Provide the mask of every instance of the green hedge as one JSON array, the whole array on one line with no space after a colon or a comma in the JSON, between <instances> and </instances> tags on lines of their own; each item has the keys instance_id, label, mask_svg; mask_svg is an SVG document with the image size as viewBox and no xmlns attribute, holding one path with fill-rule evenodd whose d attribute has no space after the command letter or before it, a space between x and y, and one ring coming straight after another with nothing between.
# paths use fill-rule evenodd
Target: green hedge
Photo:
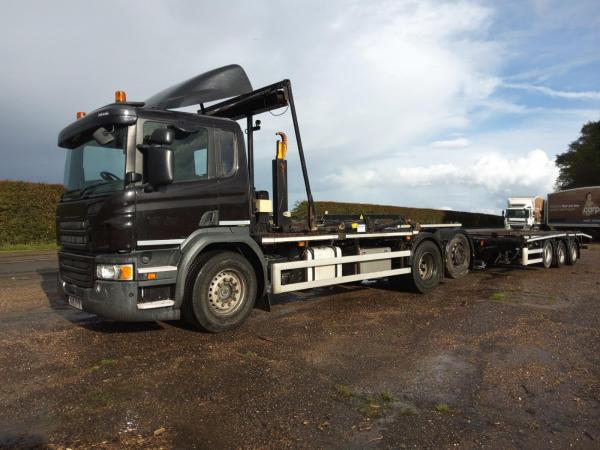
<instances>
[{"instance_id":1,"label":"green hedge","mask_svg":"<svg viewBox=\"0 0 600 450\"><path fill-rule=\"evenodd\" d=\"M465 227L503 227L503 217L494 215L455 211L403 207L382 205L333 202L320 201L315 203L316 211L318 216L323 215L326 211L331 215L340 215L347 214L351 215L370 214L384 214L399 215L421 224L459 222ZM294 216L306 217L306 201L296 203L293 212Z\"/></svg>"},{"instance_id":2,"label":"green hedge","mask_svg":"<svg viewBox=\"0 0 600 450\"><path fill-rule=\"evenodd\" d=\"M6 246L24 244L39 244L55 242L55 213L58 200L63 191L63 186L56 184L34 183L19 181L0 180L0 246Z\"/></svg>"}]
</instances>

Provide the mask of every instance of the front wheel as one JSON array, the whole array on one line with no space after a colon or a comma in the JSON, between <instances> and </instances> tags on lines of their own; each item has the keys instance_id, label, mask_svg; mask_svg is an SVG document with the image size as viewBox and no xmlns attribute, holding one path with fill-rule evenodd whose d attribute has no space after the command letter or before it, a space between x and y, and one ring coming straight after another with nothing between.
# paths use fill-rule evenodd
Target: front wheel
<instances>
[{"instance_id":1,"label":"front wheel","mask_svg":"<svg viewBox=\"0 0 600 450\"><path fill-rule=\"evenodd\" d=\"M183 318L189 323L210 332L219 332L235 328L242 324L250 313L252 309L257 290L256 276L252 265L240 254L228 251L214 253L201 258L201 263L194 269L195 273L191 273L191 277L195 277L193 284L189 283L182 309Z\"/></svg>"},{"instance_id":2,"label":"front wheel","mask_svg":"<svg viewBox=\"0 0 600 450\"><path fill-rule=\"evenodd\" d=\"M413 254L411 269L410 280L411 287L417 292L422 293L427 293L434 289L439 283L442 276L443 266L441 254L439 249L435 243L431 241L423 241L417 248Z\"/></svg>"}]
</instances>

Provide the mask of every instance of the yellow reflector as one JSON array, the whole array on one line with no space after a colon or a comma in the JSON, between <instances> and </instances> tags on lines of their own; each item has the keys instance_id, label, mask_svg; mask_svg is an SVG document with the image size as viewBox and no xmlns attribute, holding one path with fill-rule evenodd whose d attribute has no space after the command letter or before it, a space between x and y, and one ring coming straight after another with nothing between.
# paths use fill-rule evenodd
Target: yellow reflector
<instances>
[{"instance_id":1,"label":"yellow reflector","mask_svg":"<svg viewBox=\"0 0 600 450\"><path fill-rule=\"evenodd\" d=\"M115 90L115 102L117 103L121 103L126 102L126 92L121 90L117 90L116 92Z\"/></svg>"},{"instance_id":2,"label":"yellow reflector","mask_svg":"<svg viewBox=\"0 0 600 450\"><path fill-rule=\"evenodd\" d=\"M122 265L118 267L120 268L118 276L120 280L132 280L133 278L133 266L131 265Z\"/></svg>"},{"instance_id":3,"label":"yellow reflector","mask_svg":"<svg viewBox=\"0 0 600 450\"><path fill-rule=\"evenodd\" d=\"M155 280L157 275L155 274L157 273L148 273L147 275L147 279L150 280Z\"/></svg>"},{"instance_id":4,"label":"yellow reflector","mask_svg":"<svg viewBox=\"0 0 600 450\"><path fill-rule=\"evenodd\" d=\"M76 116L77 120L78 120L86 116L86 112L85 112L80 111L76 113Z\"/></svg>"}]
</instances>

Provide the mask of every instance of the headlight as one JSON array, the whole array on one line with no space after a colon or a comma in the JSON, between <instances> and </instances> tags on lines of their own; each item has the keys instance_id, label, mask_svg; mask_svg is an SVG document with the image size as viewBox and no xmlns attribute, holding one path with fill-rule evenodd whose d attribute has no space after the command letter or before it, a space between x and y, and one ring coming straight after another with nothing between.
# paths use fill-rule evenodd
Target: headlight
<instances>
[{"instance_id":1,"label":"headlight","mask_svg":"<svg viewBox=\"0 0 600 450\"><path fill-rule=\"evenodd\" d=\"M133 280L133 264L114 265L104 264L98 264L96 268L96 274L98 279L109 280Z\"/></svg>"}]
</instances>

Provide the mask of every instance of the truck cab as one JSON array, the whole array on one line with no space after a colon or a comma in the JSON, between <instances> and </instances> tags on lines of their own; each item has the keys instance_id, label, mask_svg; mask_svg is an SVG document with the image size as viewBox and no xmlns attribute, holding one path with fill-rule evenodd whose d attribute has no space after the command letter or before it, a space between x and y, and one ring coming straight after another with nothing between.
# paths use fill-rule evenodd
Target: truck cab
<instances>
[{"instance_id":1,"label":"truck cab","mask_svg":"<svg viewBox=\"0 0 600 450\"><path fill-rule=\"evenodd\" d=\"M539 227L542 223L542 212L544 200L538 196L536 197L512 197L508 199L507 206L504 216L505 229L531 229Z\"/></svg>"},{"instance_id":2,"label":"truck cab","mask_svg":"<svg viewBox=\"0 0 600 450\"><path fill-rule=\"evenodd\" d=\"M59 136L59 145L66 150L64 193L57 208L57 239L62 248L59 254L61 287L74 303L86 302L86 310L102 315L126 319L149 320L177 318L178 314L169 308L174 302L174 283L179 253L175 249L199 229L249 225L251 212L247 165L243 134L238 123L230 119L179 112L148 109L135 104L114 103L93 111L64 129ZM124 297L130 301L121 302L116 309L111 299ZM167 165L156 159L170 160Z\"/></svg>"},{"instance_id":3,"label":"truck cab","mask_svg":"<svg viewBox=\"0 0 600 450\"><path fill-rule=\"evenodd\" d=\"M505 227L508 229L527 229L533 227L533 216L531 208L525 207L508 207L505 212Z\"/></svg>"}]
</instances>

